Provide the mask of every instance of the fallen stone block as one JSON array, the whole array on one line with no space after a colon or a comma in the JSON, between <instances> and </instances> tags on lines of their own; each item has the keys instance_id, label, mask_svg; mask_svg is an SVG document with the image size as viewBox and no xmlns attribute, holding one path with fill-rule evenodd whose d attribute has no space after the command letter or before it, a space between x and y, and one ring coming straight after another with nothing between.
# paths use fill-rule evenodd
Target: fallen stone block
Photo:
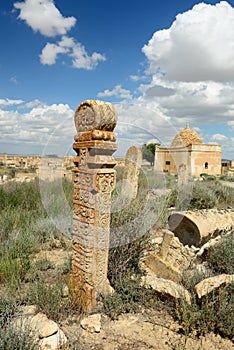
<instances>
[{"instance_id":1,"label":"fallen stone block","mask_svg":"<svg viewBox=\"0 0 234 350\"><path fill-rule=\"evenodd\" d=\"M51 350L68 349L68 341L64 333L59 329L59 331L53 335L50 336L42 339L39 342L39 349L42 350Z\"/></svg>"},{"instance_id":2,"label":"fallen stone block","mask_svg":"<svg viewBox=\"0 0 234 350\"><path fill-rule=\"evenodd\" d=\"M199 299L208 294L214 290L218 288L222 285L232 283L230 282L234 282L234 275L222 274L217 276L207 278L199 282L194 288L197 295Z\"/></svg>"},{"instance_id":3,"label":"fallen stone block","mask_svg":"<svg viewBox=\"0 0 234 350\"><path fill-rule=\"evenodd\" d=\"M95 314L88 316L82 319L80 324L82 328L90 332L91 333L99 333L101 330L101 314Z\"/></svg>"},{"instance_id":4,"label":"fallen stone block","mask_svg":"<svg viewBox=\"0 0 234 350\"><path fill-rule=\"evenodd\" d=\"M150 287L159 293L165 296L169 296L174 298L175 299L184 299L189 303L191 303L191 298L190 294L183 286L176 283L170 280L155 277L154 275L148 275L142 277L142 286L149 287Z\"/></svg>"},{"instance_id":5,"label":"fallen stone block","mask_svg":"<svg viewBox=\"0 0 234 350\"><path fill-rule=\"evenodd\" d=\"M42 313L39 313L35 315L36 307L32 306L26 306L20 309L21 315L15 319L12 323L12 327L18 331L23 332L27 331L35 340L38 345L40 350L53 350L64 349L64 350L68 348L68 340L63 332L54 321L48 319L46 315Z\"/></svg>"},{"instance_id":6,"label":"fallen stone block","mask_svg":"<svg viewBox=\"0 0 234 350\"><path fill-rule=\"evenodd\" d=\"M163 237L158 237L154 242L155 249L145 256L141 266L150 274L151 273L156 275L162 278L169 279L175 282L180 282L182 278L182 274L184 270L188 268L191 262L195 255L195 250L191 247L185 246L181 243L177 237L175 237L173 232L166 230L164 233Z\"/></svg>"}]
</instances>

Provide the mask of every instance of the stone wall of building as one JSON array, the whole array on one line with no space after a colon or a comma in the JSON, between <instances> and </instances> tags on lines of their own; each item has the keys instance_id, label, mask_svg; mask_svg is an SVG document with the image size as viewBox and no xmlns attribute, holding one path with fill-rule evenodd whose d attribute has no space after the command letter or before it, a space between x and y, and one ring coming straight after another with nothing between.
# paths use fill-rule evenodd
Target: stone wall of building
<instances>
[{"instance_id":1,"label":"stone wall of building","mask_svg":"<svg viewBox=\"0 0 234 350\"><path fill-rule=\"evenodd\" d=\"M171 174L178 174L181 168L183 167L187 173L192 176L200 176L201 173L205 173L209 175L221 175L221 145L200 144L196 145L192 144L186 147L171 148L167 148L157 147L155 154L155 170L159 172L167 172Z\"/></svg>"},{"instance_id":2,"label":"stone wall of building","mask_svg":"<svg viewBox=\"0 0 234 350\"><path fill-rule=\"evenodd\" d=\"M221 145L201 144L203 145L191 145L189 146L189 150L191 157L191 171L192 175L196 176L200 176L201 173L205 173L209 175L221 175Z\"/></svg>"},{"instance_id":3,"label":"stone wall of building","mask_svg":"<svg viewBox=\"0 0 234 350\"><path fill-rule=\"evenodd\" d=\"M155 157L155 164L154 168L156 171L163 172L167 172L171 174L177 174L179 170L182 166L186 167L186 169L190 174L190 159L189 157L190 155L187 149L188 148L183 147L177 148L169 148L171 149L158 147L156 148Z\"/></svg>"}]
</instances>

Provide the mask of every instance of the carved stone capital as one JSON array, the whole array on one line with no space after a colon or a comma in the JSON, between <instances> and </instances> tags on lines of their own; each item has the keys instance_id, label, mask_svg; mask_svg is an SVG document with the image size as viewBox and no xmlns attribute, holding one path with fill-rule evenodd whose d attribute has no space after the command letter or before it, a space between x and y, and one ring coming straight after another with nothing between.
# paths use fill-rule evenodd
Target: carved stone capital
<instances>
[{"instance_id":1,"label":"carved stone capital","mask_svg":"<svg viewBox=\"0 0 234 350\"><path fill-rule=\"evenodd\" d=\"M75 123L76 129L78 133L96 130L113 132L116 125L117 119L115 108L109 103L97 100L86 100L80 104L75 113ZM99 137L98 134L95 136Z\"/></svg>"}]
</instances>

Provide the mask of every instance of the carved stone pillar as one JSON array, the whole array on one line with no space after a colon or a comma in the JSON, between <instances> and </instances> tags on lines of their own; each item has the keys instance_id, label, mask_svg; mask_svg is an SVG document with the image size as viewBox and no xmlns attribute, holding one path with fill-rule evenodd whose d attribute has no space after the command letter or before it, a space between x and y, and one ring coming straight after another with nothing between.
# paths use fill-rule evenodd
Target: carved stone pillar
<instances>
[{"instance_id":1,"label":"carved stone pillar","mask_svg":"<svg viewBox=\"0 0 234 350\"><path fill-rule=\"evenodd\" d=\"M73 148L78 155L74 158L74 203L73 236L72 279L73 284L81 299L82 307L86 312L95 309L98 295L110 293L111 289L107 276L110 222L111 194L115 186L116 176L114 168L115 162L112 155L117 148L115 135L113 131L116 125L117 117L114 107L110 104L105 102L94 100L86 100L77 109L75 115L75 124L77 132Z\"/></svg>"}]
</instances>

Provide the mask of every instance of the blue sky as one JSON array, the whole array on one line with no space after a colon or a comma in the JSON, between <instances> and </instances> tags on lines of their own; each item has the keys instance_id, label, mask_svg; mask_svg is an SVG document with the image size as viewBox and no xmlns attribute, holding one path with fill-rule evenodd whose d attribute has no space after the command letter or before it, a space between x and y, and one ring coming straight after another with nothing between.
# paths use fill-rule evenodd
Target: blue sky
<instances>
[{"instance_id":1,"label":"blue sky","mask_svg":"<svg viewBox=\"0 0 234 350\"><path fill-rule=\"evenodd\" d=\"M221 143L223 147L223 158L234 158L234 1L159 1L155 0L135 1L121 0L114 2L107 1L37 0L12 1L6 0L0 2L0 34L2 50L0 56L0 153L53 153L66 154L71 152L75 131L73 119L75 109L84 99L100 99L114 103L118 116L118 125L116 129L119 146L119 155L123 154L128 146L134 144L140 146L145 142L157 139L164 145L169 145L174 135L189 122L191 128L195 128L206 143Z\"/></svg>"}]
</instances>

